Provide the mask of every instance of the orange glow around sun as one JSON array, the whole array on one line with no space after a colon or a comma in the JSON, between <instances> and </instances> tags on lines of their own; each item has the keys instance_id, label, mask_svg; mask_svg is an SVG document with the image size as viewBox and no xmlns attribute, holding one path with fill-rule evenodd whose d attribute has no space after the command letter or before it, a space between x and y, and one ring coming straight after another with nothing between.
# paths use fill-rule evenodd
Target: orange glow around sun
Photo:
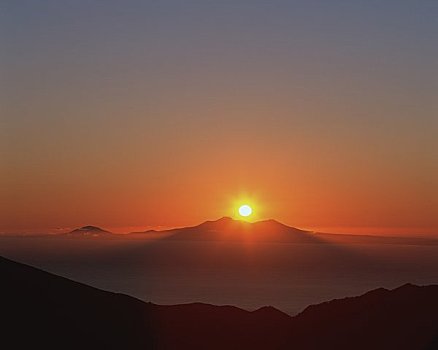
<instances>
[{"instance_id":1,"label":"orange glow around sun","mask_svg":"<svg viewBox=\"0 0 438 350\"><path fill-rule=\"evenodd\" d=\"M232 219L242 220L252 222L260 220L262 212L260 202L254 196L246 195L241 195L231 200L231 208L230 210Z\"/></svg>"}]
</instances>

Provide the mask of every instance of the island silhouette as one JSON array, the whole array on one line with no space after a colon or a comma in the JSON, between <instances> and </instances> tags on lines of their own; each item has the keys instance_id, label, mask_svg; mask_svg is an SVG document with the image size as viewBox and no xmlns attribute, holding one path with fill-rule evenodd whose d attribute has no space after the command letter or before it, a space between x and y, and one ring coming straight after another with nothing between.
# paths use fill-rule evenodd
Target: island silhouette
<instances>
[{"instance_id":1,"label":"island silhouette","mask_svg":"<svg viewBox=\"0 0 438 350\"><path fill-rule=\"evenodd\" d=\"M360 244L366 243L377 244L403 244L412 245L419 244L438 245L438 239L421 237L356 234L344 234L317 232L289 226L274 219L269 219L252 222L225 217L214 220L208 220L194 226L180 227L161 230L150 229L143 231L139 231L123 233L115 233L101 227L90 225L81 227L59 235L82 238L127 238L131 237L142 238L147 238L157 233L156 238L179 241L229 241L244 242L311 243L317 244L325 243Z\"/></svg>"}]
</instances>

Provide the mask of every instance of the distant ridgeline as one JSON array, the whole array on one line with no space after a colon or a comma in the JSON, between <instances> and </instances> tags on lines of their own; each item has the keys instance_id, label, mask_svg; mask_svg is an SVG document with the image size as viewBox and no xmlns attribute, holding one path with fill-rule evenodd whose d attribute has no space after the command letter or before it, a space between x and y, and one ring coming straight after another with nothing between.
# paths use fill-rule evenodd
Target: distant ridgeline
<instances>
[{"instance_id":1,"label":"distant ridgeline","mask_svg":"<svg viewBox=\"0 0 438 350\"><path fill-rule=\"evenodd\" d=\"M58 236L85 238L112 238L110 239L125 238L155 238L164 239L167 241L187 241L222 242L226 241L241 242L258 242L312 244L338 243L345 244L379 244L438 245L438 239L431 238L361 235L337 234L314 232L288 226L273 219L254 222L249 222L233 219L228 217L224 217L217 220L206 221L196 226L170 229L159 231L150 229L145 231L119 234L108 231L99 227L90 225L81 227L60 235L49 235L52 237L60 237Z\"/></svg>"},{"instance_id":2,"label":"distant ridgeline","mask_svg":"<svg viewBox=\"0 0 438 350\"><path fill-rule=\"evenodd\" d=\"M159 306L124 295L104 291L51 274L23 264L0 258L0 271L1 349L222 349L365 349L430 350L438 348L438 285L420 287L408 284L393 290L377 289L360 296L336 300L309 307L295 317L289 316L271 307L266 307L250 312L231 306L214 306L200 303L170 306ZM85 231L95 231L89 227Z\"/></svg>"}]
</instances>

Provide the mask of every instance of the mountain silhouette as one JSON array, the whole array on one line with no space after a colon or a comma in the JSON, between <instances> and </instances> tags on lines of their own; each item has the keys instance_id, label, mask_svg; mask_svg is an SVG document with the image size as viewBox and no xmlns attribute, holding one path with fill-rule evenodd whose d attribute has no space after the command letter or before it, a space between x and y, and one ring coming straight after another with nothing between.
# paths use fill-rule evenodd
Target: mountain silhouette
<instances>
[{"instance_id":1,"label":"mountain silhouette","mask_svg":"<svg viewBox=\"0 0 438 350\"><path fill-rule=\"evenodd\" d=\"M294 332L293 342L299 349L321 349L323 344L322 340L335 349L437 349L438 341L438 285L421 287L410 284L406 284L398 288L391 290L382 288L374 290L360 296L334 300L316 305L310 306L293 319L291 328Z\"/></svg>"},{"instance_id":2,"label":"mountain silhouette","mask_svg":"<svg viewBox=\"0 0 438 350\"><path fill-rule=\"evenodd\" d=\"M272 339L283 339L289 316L275 309L248 312L232 306L214 306L200 303L171 306L160 306L144 302L128 296L104 291L51 274L4 258L0 258L0 276L1 280L0 299L2 339L2 349L28 349L32 348L53 349L219 349L230 348L234 345L242 350L248 346L255 349L270 348Z\"/></svg>"},{"instance_id":3,"label":"mountain silhouette","mask_svg":"<svg viewBox=\"0 0 438 350\"><path fill-rule=\"evenodd\" d=\"M113 233L96 226L92 226L90 225L88 226L84 226L80 228L75 229L67 233L67 235L74 236L80 236L95 237L113 235Z\"/></svg>"},{"instance_id":4,"label":"mountain silhouette","mask_svg":"<svg viewBox=\"0 0 438 350\"><path fill-rule=\"evenodd\" d=\"M169 240L194 241L233 241L256 242L280 242L309 243L318 241L310 232L291 227L274 220L267 220L255 222L251 222L236 220L228 217L224 217L214 221L206 221L197 226L171 230L174 234L168 237Z\"/></svg>"},{"instance_id":5,"label":"mountain silhouette","mask_svg":"<svg viewBox=\"0 0 438 350\"><path fill-rule=\"evenodd\" d=\"M233 219L229 217L223 217L216 220L210 220L194 226L160 230L152 229L131 232L124 234L115 234L99 227L90 225L81 227L60 235L56 234L40 234L32 236L50 236L85 237L122 239L127 238L147 239L154 238L183 241L223 241L246 242L295 243L305 243L356 244L392 244L415 245L438 245L438 239L434 238L416 237L388 236L326 233L310 231L288 226L273 219L254 222ZM10 234L6 236L23 236L23 234Z\"/></svg>"},{"instance_id":6,"label":"mountain silhouette","mask_svg":"<svg viewBox=\"0 0 438 350\"><path fill-rule=\"evenodd\" d=\"M0 305L1 311L2 349L26 349L33 348L56 349L301 349L364 349L433 350L438 343L438 286L416 286L408 284L393 290L377 289L358 297L339 299L309 307L295 317L289 316L271 307L267 307L251 312L231 306L216 306L199 303L169 306L154 305L122 294L107 292L48 273L4 258L0 258Z\"/></svg>"}]
</instances>

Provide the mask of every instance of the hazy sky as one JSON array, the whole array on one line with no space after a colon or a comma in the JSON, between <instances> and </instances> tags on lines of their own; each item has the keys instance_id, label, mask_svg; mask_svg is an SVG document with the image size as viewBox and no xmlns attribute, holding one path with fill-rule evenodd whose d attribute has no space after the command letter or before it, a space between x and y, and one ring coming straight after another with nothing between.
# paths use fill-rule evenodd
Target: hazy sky
<instances>
[{"instance_id":1,"label":"hazy sky","mask_svg":"<svg viewBox=\"0 0 438 350\"><path fill-rule=\"evenodd\" d=\"M380 230L394 228L415 232L438 232L438 2L434 0L256 1L8 1L0 4L0 103L1 107L0 142L1 154L0 231L52 229L94 224L110 228L189 225L231 214L235 198L246 198L255 204L259 219L271 217L298 227Z\"/></svg>"}]
</instances>

